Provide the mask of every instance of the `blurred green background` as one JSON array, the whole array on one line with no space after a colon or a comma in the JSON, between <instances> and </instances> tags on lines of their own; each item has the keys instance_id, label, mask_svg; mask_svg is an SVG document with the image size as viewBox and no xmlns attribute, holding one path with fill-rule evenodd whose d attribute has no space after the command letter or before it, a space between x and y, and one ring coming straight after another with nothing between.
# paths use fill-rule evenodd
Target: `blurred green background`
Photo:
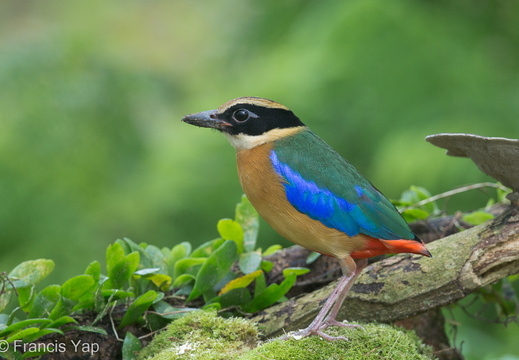
<instances>
[{"instance_id":1,"label":"blurred green background","mask_svg":"<svg viewBox=\"0 0 519 360\"><path fill-rule=\"evenodd\" d=\"M443 132L461 132L517 138L519 133L519 2L468 0L419 1L347 0L343 1L249 0L187 1L26 1L0 2L0 271L9 270L24 259L49 258L57 261L53 281L62 281L83 271L90 261L103 258L106 246L121 236L166 247L185 240L196 244L216 237L215 221L223 217L232 217L241 193L235 170L234 151L222 135L179 122L184 114L215 108L231 98L242 96L265 96L290 107L304 122L341 153L390 198L396 198L411 184L424 186L434 194L462 185L488 180L469 160L445 157L444 151L424 142L425 135ZM519 351L511 339L518 334L516 325L502 332L482 335L495 340L489 353L480 349L472 328L458 336L471 359L519 359L502 355ZM489 195L473 192L450 199L449 211L483 207ZM286 243L264 223L259 237L261 244Z\"/></svg>"}]
</instances>

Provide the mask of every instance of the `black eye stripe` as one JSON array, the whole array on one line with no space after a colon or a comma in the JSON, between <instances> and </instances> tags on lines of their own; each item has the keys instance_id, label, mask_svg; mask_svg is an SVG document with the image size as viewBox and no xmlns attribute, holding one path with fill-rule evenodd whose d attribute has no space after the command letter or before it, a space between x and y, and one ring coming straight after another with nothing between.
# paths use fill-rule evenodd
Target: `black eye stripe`
<instances>
[{"instance_id":1,"label":"black eye stripe","mask_svg":"<svg viewBox=\"0 0 519 360\"><path fill-rule=\"evenodd\" d=\"M224 130L231 135L244 134L253 136L262 134L276 128L281 128L279 129L301 126L305 125L288 109L268 107L248 103L234 104L218 114L219 118L233 124ZM247 112L247 117L241 111Z\"/></svg>"}]
</instances>

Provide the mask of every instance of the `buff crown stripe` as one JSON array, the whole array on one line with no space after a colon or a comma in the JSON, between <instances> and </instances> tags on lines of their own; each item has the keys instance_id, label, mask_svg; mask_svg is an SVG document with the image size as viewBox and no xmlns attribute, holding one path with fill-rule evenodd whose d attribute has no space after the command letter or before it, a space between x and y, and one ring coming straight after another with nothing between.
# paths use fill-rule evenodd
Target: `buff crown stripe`
<instances>
[{"instance_id":1,"label":"buff crown stripe","mask_svg":"<svg viewBox=\"0 0 519 360\"><path fill-rule=\"evenodd\" d=\"M257 97L241 97L229 101L225 103L218 108L218 113L222 113L232 106L241 104L244 105L254 105L266 108L289 110L286 106L275 102L271 100Z\"/></svg>"}]
</instances>

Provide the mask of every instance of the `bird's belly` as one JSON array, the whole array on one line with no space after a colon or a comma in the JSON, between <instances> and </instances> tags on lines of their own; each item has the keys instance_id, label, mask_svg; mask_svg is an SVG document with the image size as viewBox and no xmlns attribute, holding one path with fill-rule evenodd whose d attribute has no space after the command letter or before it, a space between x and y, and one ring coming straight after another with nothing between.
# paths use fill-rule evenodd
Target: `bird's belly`
<instances>
[{"instance_id":1,"label":"bird's belly","mask_svg":"<svg viewBox=\"0 0 519 360\"><path fill-rule=\"evenodd\" d=\"M272 167L269 157L271 149L270 144L265 144L249 150L240 150L237 154L238 171L242 187L249 200L266 222L283 237L292 242L314 251L339 258L344 258L352 252L363 249L367 240L365 236L361 235L351 238L344 233L324 225L319 221L313 219L295 209L286 198L284 186Z\"/></svg>"}]
</instances>

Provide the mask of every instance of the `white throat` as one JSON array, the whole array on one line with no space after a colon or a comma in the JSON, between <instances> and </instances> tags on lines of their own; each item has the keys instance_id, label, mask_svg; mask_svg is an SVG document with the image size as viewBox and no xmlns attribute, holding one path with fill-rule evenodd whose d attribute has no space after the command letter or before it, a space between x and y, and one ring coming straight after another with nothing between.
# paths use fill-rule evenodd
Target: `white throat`
<instances>
[{"instance_id":1,"label":"white throat","mask_svg":"<svg viewBox=\"0 0 519 360\"><path fill-rule=\"evenodd\" d=\"M305 126L300 126L298 127L280 129L278 127L260 135L249 135L243 134L233 135L228 133L224 133L233 147L237 150L249 150L266 143L275 141L284 137L296 134L306 128Z\"/></svg>"}]
</instances>

